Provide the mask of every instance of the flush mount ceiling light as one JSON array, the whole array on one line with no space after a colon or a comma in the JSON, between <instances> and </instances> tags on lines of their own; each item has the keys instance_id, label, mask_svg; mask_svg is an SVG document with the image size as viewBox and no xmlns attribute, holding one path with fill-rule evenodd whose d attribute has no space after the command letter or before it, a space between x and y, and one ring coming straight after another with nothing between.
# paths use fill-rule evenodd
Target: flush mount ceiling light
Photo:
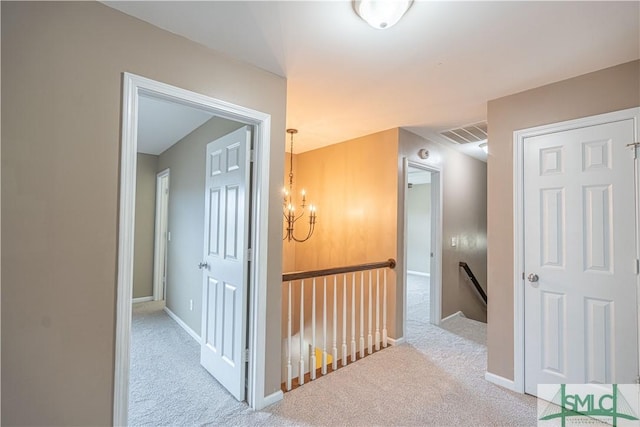
<instances>
[{"instance_id":1,"label":"flush mount ceiling light","mask_svg":"<svg viewBox=\"0 0 640 427\"><path fill-rule=\"evenodd\" d=\"M386 29L391 27L397 23L412 5L413 0L353 0L353 6L354 10L363 20L376 29Z\"/></svg>"},{"instance_id":2,"label":"flush mount ceiling light","mask_svg":"<svg viewBox=\"0 0 640 427\"><path fill-rule=\"evenodd\" d=\"M488 142L489 141L485 140L479 144L479 148L480 148L486 153L488 153Z\"/></svg>"}]
</instances>

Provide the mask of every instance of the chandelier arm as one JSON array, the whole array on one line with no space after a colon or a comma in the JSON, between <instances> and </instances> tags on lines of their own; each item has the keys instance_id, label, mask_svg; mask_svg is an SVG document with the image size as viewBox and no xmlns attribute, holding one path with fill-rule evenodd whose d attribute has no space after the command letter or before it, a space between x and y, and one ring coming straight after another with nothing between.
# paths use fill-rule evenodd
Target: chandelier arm
<instances>
[{"instance_id":1,"label":"chandelier arm","mask_svg":"<svg viewBox=\"0 0 640 427\"><path fill-rule=\"evenodd\" d=\"M304 208L301 213L296 218L295 216L294 223L298 221L303 216L305 212Z\"/></svg>"},{"instance_id":2,"label":"chandelier arm","mask_svg":"<svg viewBox=\"0 0 640 427\"><path fill-rule=\"evenodd\" d=\"M301 243L306 241L310 238L313 233L313 227L310 227L309 231L307 235L304 239L299 239L294 236L292 232L292 236L293 238L296 242L300 242Z\"/></svg>"}]
</instances>

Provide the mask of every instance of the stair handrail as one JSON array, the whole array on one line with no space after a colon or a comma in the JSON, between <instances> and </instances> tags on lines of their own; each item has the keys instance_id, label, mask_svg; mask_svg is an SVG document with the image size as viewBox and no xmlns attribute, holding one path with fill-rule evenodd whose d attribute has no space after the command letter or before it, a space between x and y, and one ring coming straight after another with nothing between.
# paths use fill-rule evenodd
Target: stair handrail
<instances>
[{"instance_id":1,"label":"stair handrail","mask_svg":"<svg viewBox=\"0 0 640 427\"><path fill-rule=\"evenodd\" d=\"M459 265L465 272L474 286L477 293L484 303L487 306L487 294L481 286L474 274L466 262L459 261Z\"/></svg>"},{"instance_id":2,"label":"stair handrail","mask_svg":"<svg viewBox=\"0 0 640 427\"><path fill-rule=\"evenodd\" d=\"M328 276L340 274L360 271L373 270L381 268L388 268L393 269L396 267L396 263L395 259L391 258L386 261L354 265L324 269L285 273L282 276L282 282L287 282L316 277Z\"/></svg>"}]
</instances>

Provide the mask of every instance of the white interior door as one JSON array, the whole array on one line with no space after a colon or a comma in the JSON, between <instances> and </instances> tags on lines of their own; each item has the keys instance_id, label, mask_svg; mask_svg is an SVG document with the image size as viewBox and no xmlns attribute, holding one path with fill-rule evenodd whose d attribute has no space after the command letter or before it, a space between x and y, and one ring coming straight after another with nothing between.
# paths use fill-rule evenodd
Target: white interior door
<instances>
[{"instance_id":1,"label":"white interior door","mask_svg":"<svg viewBox=\"0 0 640 427\"><path fill-rule=\"evenodd\" d=\"M524 145L524 198L525 314L525 392L536 395L537 384L580 383L634 383L638 374L638 343L636 247L636 186L634 174L635 163L633 150L626 148L626 144L635 141L633 120L615 122L526 138Z\"/></svg>"},{"instance_id":2,"label":"white interior door","mask_svg":"<svg viewBox=\"0 0 640 427\"><path fill-rule=\"evenodd\" d=\"M208 144L206 150L206 183L204 260L201 266L203 273L201 364L238 400L245 400L245 379L246 365L244 356L246 347L248 278L248 262L249 188L249 155L251 135L249 127L244 127Z\"/></svg>"}]
</instances>

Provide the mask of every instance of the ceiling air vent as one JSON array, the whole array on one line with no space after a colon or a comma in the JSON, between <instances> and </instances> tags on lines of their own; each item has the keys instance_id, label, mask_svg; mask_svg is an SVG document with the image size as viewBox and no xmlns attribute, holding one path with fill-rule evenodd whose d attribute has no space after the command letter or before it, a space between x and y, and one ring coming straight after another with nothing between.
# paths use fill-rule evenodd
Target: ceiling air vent
<instances>
[{"instance_id":1,"label":"ceiling air vent","mask_svg":"<svg viewBox=\"0 0 640 427\"><path fill-rule=\"evenodd\" d=\"M487 122L485 121L462 127L445 131L440 133L443 136L454 143L459 144L464 144L477 142L487 140Z\"/></svg>"}]
</instances>

